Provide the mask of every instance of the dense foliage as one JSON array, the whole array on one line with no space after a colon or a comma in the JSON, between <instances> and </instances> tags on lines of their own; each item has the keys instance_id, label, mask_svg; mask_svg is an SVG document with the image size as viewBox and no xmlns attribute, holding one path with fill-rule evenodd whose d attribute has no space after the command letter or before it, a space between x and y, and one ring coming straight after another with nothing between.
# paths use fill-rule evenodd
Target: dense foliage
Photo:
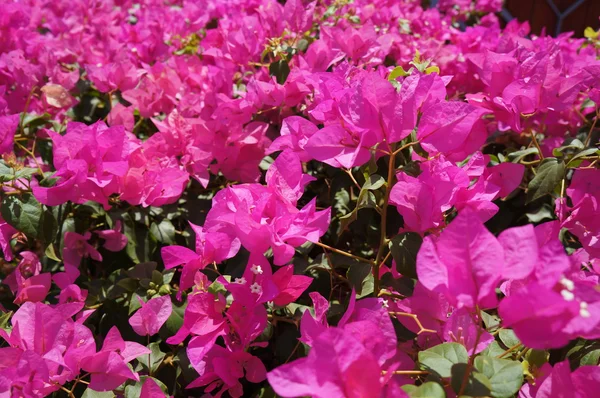
<instances>
[{"instance_id":1,"label":"dense foliage","mask_svg":"<svg viewBox=\"0 0 600 398\"><path fill-rule=\"evenodd\" d=\"M293 397L422 397L491 396L497 398L595 397L600 389L600 184L599 158L600 34L588 28L586 38L530 36L527 23L512 22L503 27L494 13L501 9L501 0L440 0L436 9L412 0L73 0L0 0L0 246L4 257L0 262L0 397L159 397L170 396Z\"/></svg>"}]
</instances>

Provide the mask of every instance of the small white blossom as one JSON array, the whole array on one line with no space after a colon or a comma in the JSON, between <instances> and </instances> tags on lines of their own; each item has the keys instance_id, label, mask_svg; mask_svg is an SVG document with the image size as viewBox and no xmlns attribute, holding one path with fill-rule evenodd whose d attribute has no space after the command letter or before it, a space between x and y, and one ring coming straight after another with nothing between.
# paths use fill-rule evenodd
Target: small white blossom
<instances>
[{"instance_id":1,"label":"small white blossom","mask_svg":"<svg viewBox=\"0 0 600 398\"><path fill-rule=\"evenodd\" d=\"M388 300L384 299L383 298L382 303L381 301L383 307L385 308L389 308L389 304Z\"/></svg>"},{"instance_id":2,"label":"small white blossom","mask_svg":"<svg viewBox=\"0 0 600 398\"><path fill-rule=\"evenodd\" d=\"M589 318L591 315L588 309L588 304L585 302L580 302L580 316L584 318Z\"/></svg>"},{"instance_id":3,"label":"small white blossom","mask_svg":"<svg viewBox=\"0 0 600 398\"><path fill-rule=\"evenodd\" d=\"M575 286L573 281L568 279L564 277L562 277L560 281L560 282L563 287L569 291L573 291Z\"/></svg>"},{"instance_id":4,"label":"small white blossom","mask_svg":"<svg viewBox=\"0 0 600 398\"><path fill-rule=\"evenodd\" d=\"M247 282L245 278L243 277L239 278L236 278L234 282L240 284L246 284Z\"/></svg>"},{"instance_id":5,"label":"small white blossom","mask_svg":"<svg viewBox=\"0 0 600 398\"><path fill-rule=\"evenodd\" d=\"M575 297L573 293L567 290L561 290L561 292L560 292L563 298L567 301L573 301Z\"/></svg>"},{"instance_id":6,"label":"small white blossom","mask_svg":"<svg viewBox=\"0 0 600 398\"><path fill-rule=\"evenodd\" d=\"M260 265L254 264L251 268L251 272L255 274L256 275L263 274L263 271Z\"/></svg>"},{"instance_id":7,"label":"small white blossom","mask_svg":"<svg viewBox=\"0 0 600 398\"><path fill-rule=\"evenodd\" d=\"M258 294L262 293L262 287L257 283L253 283L250 287L252 293Z\"/></svg>"}]
</instances>

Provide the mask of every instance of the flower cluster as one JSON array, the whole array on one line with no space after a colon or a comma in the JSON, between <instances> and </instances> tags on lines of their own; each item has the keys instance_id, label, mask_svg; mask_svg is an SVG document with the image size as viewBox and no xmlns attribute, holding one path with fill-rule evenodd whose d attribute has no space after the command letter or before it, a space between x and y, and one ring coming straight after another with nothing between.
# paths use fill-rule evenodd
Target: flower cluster
<instances>
[{"instance_id":1,"label":"flower cluster","mask_svg":"<svg viewBox=\"0 0 600 398\"><path fill-rule=\"evenodd\" d=\"M23 1L4 1L0 21L0 396L23 397L63 396L218 397L445 397L474 396L545 398L559 396L591 397L600 387L600 233L600 31L589 28L584 39L531 35L528 22L499 23L502 0L440 0L434 9L413 0L209 0Z\"/></svg>"}]
</instances>

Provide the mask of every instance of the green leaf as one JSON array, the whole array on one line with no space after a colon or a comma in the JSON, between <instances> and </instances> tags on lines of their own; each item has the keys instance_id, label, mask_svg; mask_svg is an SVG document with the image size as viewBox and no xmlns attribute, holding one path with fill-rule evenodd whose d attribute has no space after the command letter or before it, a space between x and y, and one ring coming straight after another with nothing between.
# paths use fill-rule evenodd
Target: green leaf
<instances>
[{"instance_id":1,"label":"green leaf","mask_svg":"<svg viewBox=\"0 0 600 398\"><path fill-rule=\"evenodd\" d=\"M527 203L531 202L553 192L556 186L565 177L565 163L554 158L545 158L538 168L536 176L529 183L527 191Z\"/></svg>"},{"instance_id":2,"label":"green leaf","mask_svg":"<svg viewBox=\"0 0 600 398\"><path fill-rule=\"evenodd\" d=\"M117 282L117 286L118 286L124 289L129 292L135 292L139 286L139 281L133 278L123 278Z\"/></svg>"},{"instance_id":3,"label":"green leaf","mask_svg":"<svg viewBox=\"0 0 600 398\"><path fill-rule=\"evenodd\" d=\"M510 160L515 163L516 163L520 162L523 158L529 155L538 154L539 152L537 148L530 148L522 150L513 152L509 154L508 155L509 160Z\"/></svg>"},{"instance_id":4,"label":"green leaf","mask_svg":"<svg viewBox=\"0 0 600 398\"><path fill-rule=\"evenodd\" d=\"M567 150L573 149L577 149L581 150L585 148L584 144L579 140L574 138L571 142L558 148L554 148L552 152L554 156L562 156L566 149Z\"/></svg>"},{"instance_id":5,"label":"green leaf","mask_svg":"<svg viewBox=\"0 0 600 398\"><path fill-rule=\"evenodd\" d=\"M56 220L51 212L47 210L45 211L43 206L37 201L33 195L26 194L21 197L15 195L5 196L1 205L0 211L5 221L28 236L48 242L51 241L57 232L57 224Z\"/></svg>"},{"instance_id":6,"label":"green leaf","mask_svg":"<svg viewBox=\"0 0 600 398\"><path fill-rule=\"evenodd\" d=\"M39 171L37 170L39 169L26 167L18 170L16 170L15 177L15 179L27 178L28 179L34 174Z\"/></svg>"},{"instance_id":7,"label":"green leaf","mask_svg":"<svg viewBox=\"0 0 600 398\"><path fill-rule=\"evenodd\" d=\"M580 366L598 366L598 364L600 360L600 349L596 349L591 351L587 353L581 358L580 362Z\"/></svg>"},{"instance_id":8,"label":"green leaf","mask_svg":"<svg viewBox=\"0 0 600 398\"><path fill-rule=\"evenodd\" d=\"M218 281L214 281L208 288L207 291L211 293L212 293L216 298L219 293L225 295L227 291L223 284Z\"/></svg>"},{"instance_id":9,"label":"green leaf","mask_svg":"<svg viewBox=\"0 0 600 398\"><path fill-rule=\"evenodd\" d=\"M53 244L51 244L46 247L45 252L46 257L47 257L52 260L57 262L61 262L60 258L56 255L55 249Z\"/></svg>"},{"instance_id":10,"label":"green leaf","mask_svg":"<svg viewBox=\"0 0 600 398\"><path fill-rule=\"evenodd\" d=\"M375 174L369 176L362 188L362 189L371 190L376 190L382 187L386 183L385 179L382 176Z\"/></svg>"},{"instance_id":11,"label":"green leaf","mask_svg":"<svg viewBox=\"0 0 600 398\"><path fill-rule=\"evenodd\" d=\"M580 162L576 162L576 164L571 163L577 160L587 156L591 156L596 154L600 155L600 151L596 148L588 148L578 153L569 160L568 165L568 166L575 167L579 166Z\"/></svg>"},{"instance_id":12,"label":"green leaf","mask_svg":"<svg viewBox=\"0 0 600 398\"><path fill-rule=\"evenodd\" d=\"M81 398L112 398L116 396L112 391L102 392L96 391L89 388L87 388L82 395Z\"/></svg>"},{"instance_id":13,"label":"green leaf","mask_svg":"<svg viewBox=\"0 0 600 398\"><path fill-rule=\"evenodd\" d=\"M340 235L352 222L356 221L359 210L365 208L372 208L376 207L376 198L374 194L369 190L362 188L358 198L356 207L349 213L343 216L339 217L340 223Z\"/></svg>"},{"instance_id":14,"label":"green leaf","mask_svg":"<svg viewBox=\"0 0 600 398\"><path fill-rule=\"evenodd\" d=\"M172 307L173 311L163 326L160 331L160 336L164 338L169 337L176 334L183 325L183 317L187 303L183 305L179 306L172 302Z\"/></svg>"},{"instance_id":15,"label":"green leaf","mask_svg":"<svg viewBox=\"0 0 600 398\"><path fill-rule=\"evenodd\" d=\"M303 38L298 41L296 45L297 50L304 52L306 51L309 45L309 41Z\"/></svg>"},{"instance_id":16,"label":"green leaf","mask_svg":"<svg viewBox=\"0 0 600 398\"><path fill-rule=\"evenodd\" d=\"M409 73L404 70L402 66L397 66L391 71L388 77L388 81L392 81L397 79L399 77L404 77L409 75Z\"/></svg>"},{"instance_id":17,"label":"green leaf","mask_svg":"<svg viewBox=\"0 0 600 398\"><path fill-rule=\"evenodd\" d=\"M138 362L142 364L142 365L146 370L150 369L153 374L158 368L162 362L166 354L160 350L160 346L158 342L153 342L147 347L151 350L151 354L142 355L137 358ZM150 365L147 363L150 359Z\"/></svg>"},{"instance_id":18,"label":"green leaf","mask_svg":"<svg viewBox=\"0 0 600 398\"><path fill-rule=\"evenodd\" d=\"M451 385L454 391L458 394L461 392L462 385L466 380L466 385L462 391L462 396L481 397L486 397L490 395L491 389L491 383L486 375L472 368L469 375L465 377L465 372L470 369L466 363L459 363L452 366L451 373Z\"/></svg>"},{"instance_id":19,"label":"green leaf","mask_svg":"<svg viewBox=\"0 0 600 398\"><path fill-rule=\"evenodd\" d=\"M484 374L489 380L491 384L491 395L496 398L507 398L512 396L518 392L523 382L523 370L520 362L511 360L482 356L477 356L474 363L478 371Z\"/></svg>"},{"instance_id":20,"label":"green leaf","mask_svg":"<svg viewBox=\"0 0 600 398\"><path fill-rule=\"evenodd\" d=\"M397 271L403 275L415 279L417 278L416 265L416 257L422 243L422 239L419 234L412 232L407 232L395 236L391 240L389 244L393 259L395 260Z\"/></svg>"},{"instance_id":21,"label":"green leaf","mask_svg":"<svg viewBox=\"0 0 600 398\"><path fill-rule=\"evenodd\" d=\"M124 398L139 398L141 394L142 387L146 379L150 378L162 389L165 394L168 394L168 389L166 385L161 381L155 378L149 376L141 375L140 377L140 381L136 382L135 384L126 386L124 392Z\"/></svg>"},{"instance_id":22,"label":"green leaf","mask_svg":"<svg viewBox=\"0 0 600 398\"><path fill-rule=\"evenodd\" d=\"M153 222L150 227L150 232L154 237L158 241L164 244L169 245L173 245L175 241L175 228L171 222L167 219L163 219L160 223Z\"/></svg>"},{"instance_id":23,"label":"green leaf","mask_svg":"<svg viewBox=\"0 0 600 398\"><path fill-rule=\"evenodd\" d=\"M12 316L13 312L11 310L10 312L4 313L3 312L1 316L0 314L0 329L6 329L7 326Z\"/></svg>"},{"instance_id":24,"label":"green leaf","mask_svg":"<svg viewBox=\"0 0 600 398\"><path fill-rule=\"evenodd\" d=\"M485 326L488 329L495 328L499 326L500 324L500 320L498 316L489 314L484 311L481 311L481 316Z\"/></svg>"},{"instance_id":25,"label":"green leaf","mask_svg":"<svg viewBox=\"0 0 600 398\"><path fill-rule=\"evenodd\" d=\"M422 369L437 373L441 377L451 377L452 366L459 363L466 363L469 357L466 348L462 345L458 343L445 343L433 347L423 351L419 352L418 357L419 364Z\"/></svg>"},{"instance_id":26,"label":"green leaf","mask_svg":"<svg viewBox=\"0 0 600 398\"><path fill-rule=\"evenodd\" d=\"M446 394L443 388L439 383L433 382L427 382L419 386L412 385L408 384L401 387L412 398L445 398Z\"/></svg>"},{"instance_id":27,"label":"green leaf","mask_svg":"<svg viewBox=\"0 0 600 398\"><path fill-rule=\"evenodd\" d=\"M367 277L371 272L372 266L369 264L361 262L358 262L352 265L351 265L347 272L347 277L350 282L358 295L361 295L363 290L363 283Z\"/></svg>"},{"instance_id":28,"label":"green leaf","mask_svg":"<svg viewBox=\"0 0 600 398\"><path fill-rule=\"evenodd\" d=\"M288 62L285 60L280 60L274 62L270 64L269 68L269 72L271 76L275 76L278 83L283 85L287 79L287 78L290 73L290 68Z\"/></svg>"},{"instance_id":29,"label":"green leaf","mask_svg":"<svg viewBox=\"0 0 600 398\"><path fill-rule=\"evenodd\" d=\"M535 350L533 349L528 351L525 357L529 364L533 365L539 368L544 364L548 362L549 358L549 352L542 350Z\"/></svg>"},{"instance_id":30,"label":"green leaf","mask_svg":"<svg viewBox=\"0 0 600 398\"><path fill-rule=\"evenodd\" d=\"M515 334L513 330L511 329L501 329L499 333L499 337L503 344L508 348L510 348L517 345L521 343L521 342Z\"/></svg>"},{"instance_id":31,"label":"green leaf","mask_svg":"<svg viewBox=\"0 0 600 398\"><path fill-rule=\"evenodd\" d=\"M492 341L481 354L484 355L492 357L497 357L503 354L504 354L505 350L497 341Z\"/></svg>"}]
</instances>

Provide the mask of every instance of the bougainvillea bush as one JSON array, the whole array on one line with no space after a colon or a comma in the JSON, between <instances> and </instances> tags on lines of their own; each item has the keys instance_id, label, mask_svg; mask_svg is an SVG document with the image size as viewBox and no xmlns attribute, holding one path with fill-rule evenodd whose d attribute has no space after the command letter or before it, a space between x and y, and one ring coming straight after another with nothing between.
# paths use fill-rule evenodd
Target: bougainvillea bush
<instances>
[{"instance_id":1,"label":"bougainvillea bush","mask_svg":"<svg viewBox=\"0 0 600 398\"><path fill-rule=\"evenodd\" d=\"M0 297L0 397L320 397L486 397L505 398L596 397L600 388L600 176L599 164L600 34L589 28L584 39L530 35L528 23L499 23L500 1L439 1L437 9L411 0L74 0L4 0L0 2L0 246L2 251Z\"/></svg>"}]
</instances>

